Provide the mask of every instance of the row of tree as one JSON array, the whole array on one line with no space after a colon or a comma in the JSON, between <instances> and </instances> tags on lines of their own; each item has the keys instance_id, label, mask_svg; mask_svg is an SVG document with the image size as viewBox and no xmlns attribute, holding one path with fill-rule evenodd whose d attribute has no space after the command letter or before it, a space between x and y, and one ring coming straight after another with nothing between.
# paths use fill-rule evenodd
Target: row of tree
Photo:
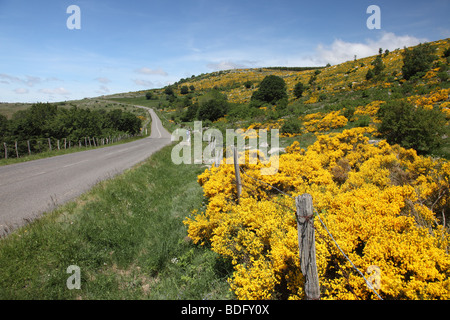
<instances>
[{"instance_id":1,"label":"row of tree","mask_svg":"<svg viewBox=\"0 0 450 320\"><path fill-rule=\"evenodd\" d=\"M25 110L18 111L9 120L0 114L0 142L11 143L18 141L36 140L45 138L64 139L77 143L85 137L91 137L104 138L121 134L126 134L133 135L139 133L142 124L140 119L131 113L117 109L109 111L103 110L95 110L73 107L69 109L65 108L59 108L55 105L47 103L38 103Z\"/></svg>"}]
</instances>

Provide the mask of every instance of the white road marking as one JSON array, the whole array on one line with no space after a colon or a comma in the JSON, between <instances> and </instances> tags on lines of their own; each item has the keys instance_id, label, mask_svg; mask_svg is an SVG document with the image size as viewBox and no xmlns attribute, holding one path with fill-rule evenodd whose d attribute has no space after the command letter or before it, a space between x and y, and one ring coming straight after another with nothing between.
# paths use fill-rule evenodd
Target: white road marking
<instances>
[{"instance_id":1,"label":"white road marking","mask_svg":"<svg viewBox=\"0 0 450 320\"><path fill-rule=\"evenodd\" d=\"M63 168L65 168L73 166L84 162L88 161L90 160L84 160L74 163L63 166Z\"/></svg>"},{"instance_id":2,"label":"white road marking","mask_svg":"<svg viewBox=\"0 0 450 320\"><path fill-rule=\"evenodd\" d=\"M37 173L31 175L30 177L32 177L40 175L47 173L48 172L43 171L45 172L41 172Z\"/></svg>"}]
</instances>

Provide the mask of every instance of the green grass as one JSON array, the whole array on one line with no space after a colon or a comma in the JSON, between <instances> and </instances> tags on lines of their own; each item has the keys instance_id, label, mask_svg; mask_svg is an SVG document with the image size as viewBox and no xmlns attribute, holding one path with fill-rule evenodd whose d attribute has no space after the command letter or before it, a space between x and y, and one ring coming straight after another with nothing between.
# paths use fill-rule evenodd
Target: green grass
<instances>
[{"instance_id":1,"label":"green grass","mask_svg":"<svg viewBox=\"0 0 450 320\"><path fill-rule=\"evenodd\" d=\"M192 209L201 207L204 200L202 189L195 180L206 167L199 165L174 165L170 158L172 146L167 146L143 163L113 179L102 182L75 201L67 204L0 240L0 299L221 299L233 298L226 280L231 271L230 265L208 248L198 247L190 242L185 227L182 222ZM65 284L70 275L65 272L70 265L77 265L81 271L81 289L69 290Z\"/></svg>"}]
</instances>

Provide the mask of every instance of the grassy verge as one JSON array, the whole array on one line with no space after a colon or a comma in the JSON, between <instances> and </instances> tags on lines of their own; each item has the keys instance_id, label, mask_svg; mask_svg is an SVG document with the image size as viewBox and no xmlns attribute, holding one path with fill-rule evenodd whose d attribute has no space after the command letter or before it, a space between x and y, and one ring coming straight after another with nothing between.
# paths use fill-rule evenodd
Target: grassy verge
<instances>
[{"instance_id":1,"label":"grassy verge","mask_svg":"<svg viewBox=\"0 0 450 320\"><path fill-rule=\"evenodd\" d=\"M0 241L0 299L232 299L226 279L229 275L230 266L211 250L193 245L187 237L186 229L182 222L192 209L202 207L203 191L196 181L196 177L206 168L198 165L174 165L170 159L172 146L168 146L143 163L115 178L101 183L75 201L67 204L20 229ZM81 273L81 289L68 290L66 282L71 275L65 272L70 265L79 266Z\"/></svg>"}]
</instances>

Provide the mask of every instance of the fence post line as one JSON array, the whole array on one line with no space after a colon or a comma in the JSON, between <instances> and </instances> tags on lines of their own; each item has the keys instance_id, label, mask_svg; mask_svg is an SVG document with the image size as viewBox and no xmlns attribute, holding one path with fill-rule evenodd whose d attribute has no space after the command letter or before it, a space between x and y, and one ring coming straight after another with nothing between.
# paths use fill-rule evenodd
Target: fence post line
<instances>
[{"instance_id":1,"label":"fence post line","mask_svg":"<svg viewBox=\"0 0 450 320\"><path fill-rule=\"evenodd\" d=\"M299 251L300 259L301 271L304 277L304 285L305 295L307 300L320 300L320 289L316 261L315 238L314 219L312 197L310 194L304 194L295 198L296 202L296 215L298 234Z\"/></svg>"},{"instance_id":2,"label":"fence post line","mask_svg":"<svg viewBox=\"0 0 450 320\"><path fill-rule=\"evenodd\" d=\"M233 146L234 167L235 171L235 175L237 190L237 201L239 204L241 192L242 191L242 187L240 175L240 169L238 161L238 154L236 146Z\"/></svg>"},{"instance_id":3,"label":"fence post line","mask_svg":"<svg viewBox=\"0 0 450 320\"><path fill-rule=\"evenodd\" d=\"M16 154L16 158L19 158L18 149L17 141L15 141L15 148Z\"/></svg>"}]
</instances>

